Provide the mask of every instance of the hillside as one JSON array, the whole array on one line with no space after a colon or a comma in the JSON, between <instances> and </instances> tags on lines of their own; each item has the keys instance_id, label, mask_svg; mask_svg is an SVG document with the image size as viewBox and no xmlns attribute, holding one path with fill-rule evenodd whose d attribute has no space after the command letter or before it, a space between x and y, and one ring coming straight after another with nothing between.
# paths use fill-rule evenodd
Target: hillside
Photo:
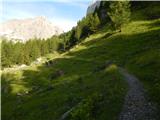
<instances>
[{"instance_id":1,"label":"hillside","mask_svg":"<svg viewBox=\"0 0 160 120\"><path fill-rule=\"evenodd\" d=\"M160 76L159 78L160 70L160 18L156 16L154 19L148 18L145 11L152 11L155 15L159 9L159 5L155 5L155 7L147 7L147 8L135 11L132 15L131 21L125 26L123 26L121 32L111 31L107 25L99 29L99 31L89 36L83 41L68 51L65 52L56 56L52 55L51 61L41 64L29 67L23 70L16 71L11 73L6 73L2 74L2 118L6 120L54 120L63 119L67 114L66 120L117 120L122 110L127 92L130 88L125 80L124 76L119 68L123 68L129 75L131 74L137 78L144 88L144 93L147 99L151 104L155 105L157 114L153 114L153 119L160 120ZM145 118L141 118L141 120L146 120Z\"/></svg>"},{"instance_id":2,"label":"hillside","mask_svg":"<svg viewBox=\"0 0 160 120\"><path fill-rule=\"evenodd\" d=\"M40 17L24 19L20 20L19 19L11 20L5 22L0 24L0 25L2 28L0 30L0 36L3 37L4 37L10 40L24 42L30 39L35 39L33 38L42 39L46 39L52 37L53 35L57 35L63 32L62 31L60 28L49 21L48 22L47 18L43 17L40 16Z\"/></svg>"}]
</instances>

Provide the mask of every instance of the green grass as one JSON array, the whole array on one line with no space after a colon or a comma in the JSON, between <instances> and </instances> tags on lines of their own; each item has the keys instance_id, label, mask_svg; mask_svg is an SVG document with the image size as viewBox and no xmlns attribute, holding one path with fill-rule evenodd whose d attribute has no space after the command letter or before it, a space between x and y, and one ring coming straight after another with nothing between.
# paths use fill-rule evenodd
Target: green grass
<instances>
[{"instance_id":1,"label":"green grass","mask_svg":"<svg viewBox=\"0 0 160 120\"><path fill-rule=\"evenodd\" d=\"M54 58L50 54L47 59L53 59L56 63L53 65L48 67L44 65L36 66L32 66L22 71L17 71L11 74L2 74L2 120L57 120L66 112L72 108L74 108L68 117L68 119L79 120L117 120L123 104L125 95L127 91L127 85L118 71L117 66L122 66L138 77L143 84L151 100L152 101L157 104L157 108L160 109L160 67L160 19L148 20L134 20L127 25L123 27L121 33L112 33L105 28L98 33L92 35L83 42L64 54L58 55ZM106 61L112 61L113 64L103 69L101 69L104 65ZM64 75L57 76L57 71L63 71ZM27 90L31 92L29 94L25 94ZM139 14L140 18L145 18Z\"/></svg>"},{"instance_id":2,"label":"green grass","mask_svg":"<svg viewBox=\"0 0 160 120\"><path fill-rule=\"evenodd\" d=\"M2 95L2 119L19 120L33 120L38 119L43 120L58 119L64 113L73 107L77 105L82 102L83 107L83 101L87 101L95 94L102 97L101 102L96 104L87 106L89 110L85 112L86 116L88 114L92 115L93 110L96 114L95 119L111 119L116 120L121 109L124 98L126 91L126 85L118 71L116 67L114 67L115 69L102 70L94 72L98 65L104 65L98 62L97 61L97 65L94 65L94 61L86 61L82 59L68 58L60 58L55 66L48 68L44 66L41 66L36 69L30 70L24 70L22 75L22 79L18 77L18 73L13 77L8 75L3 77L2 81L9 81L5 85L9 91ZM60 69L65 72L64 76L59 77L55 79L50 78L56 69ZM18 97L14 92L23 93L27 89L23 89L26 88L33 91L27 95L23 95ZM54 89L45 90L52 85ZM97 110L93 109L93 106L98 108ZM12 85L16 83L16 87ZM21 91L16 90L21 88ZM93 101L98 98L94 98ZM75 111L78 109L76 107ZM36 89L32 89L36 87Z\"/></svg>"},{"instance_id":3,"label":"green grass","mask_svg":"<svg viewBox=\"0 0 160 120\"><path fill-rule=\"evenodd\" d=\"M112 61L118 65L124 67L134 74L144 83L144 87L145 87L149 95L151 100L158 104L157 106L159 110L160 102L160 76L159 78L160 70L159 71L160 66L160 19L155 19L157 20L136 21L134 21L129 24L122 29L122 33L118 33L111 36L107 38L103 36L99 38L93 39L84 43L83 45L89 49L81 50L78 52L71 52L69 55L79 57L77 56L85 57L87 53L88 54L87 59L89 59L95 56L94 60L96 61L100 61L108 59Z\"/></svg>"},{"instance_id":4,"label":"green grass","mask_svg":"<svg viewBox=\"0 0 160 120\"><path fill-rule=\"evenodd\" d=\"M58 119L67 111L81 103L73 112L74 113L84 106L84 104L89 103L85 112L85 116L90 115L90 117L101 120L106 119L117 119L122 107L125 95L127 90L127 86L121 75L119 73L116 67L114 69L100 70L96 68L103 66L106 60L96 61L94 60L94 56L87 60L88 54L86 53L85 57L78 56L78 57L69 55L70 52L77 52L87 49L84 45L80 45L77 47L72 49L71 51L55 57L54 60L56 64L47 68L45 65L37 66L32 66L22 71L16 71L11 74L2 75L2 86L5 86L2 90L2 118L8 120L8 119L13 120L33 120L37 119L42 120ZM62 70L65 74L56 78L52 78L57 70ZM101 95L100 103L90 104L90 100L92 97L93 102L96 101ZM93 38L99 38L103 34L98 34L100 35L91 36L89 40ZM78 116L70 114L71 119L75 119L79 117ZM25 95L25 91L31 91L29 94ZM93 112L94 112L96 116L92 116ZM53 86L53 89L47 89ZM51 54L49 57L53 59Z\"/></svg>"}]
</instances>

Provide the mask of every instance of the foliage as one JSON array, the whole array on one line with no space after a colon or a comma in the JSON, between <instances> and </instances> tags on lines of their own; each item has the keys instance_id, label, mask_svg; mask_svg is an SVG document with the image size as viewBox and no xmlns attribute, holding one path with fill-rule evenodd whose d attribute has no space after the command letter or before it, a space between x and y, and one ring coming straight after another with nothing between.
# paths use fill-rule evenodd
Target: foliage
<instances>
[{"instance_id":1,"label":"foliage","mask_svg":"<svg viewBox=\"0 0 160 120\"><path fill-rule=\"evenodd\" d=\"M19 42L15 43L11 41L3 40L2 41L2 59L1 57L2 63L2 67L11 67L12 65L29 64L33 61L37 59L38 57L43 56L49 53L53 53L53 52L58 50L59 48L60 41L58 37L54 36L52 38L45 40L38 40L36 39L30 40L24 43Z\"/></svg>"},{"instance_id":2,"label":"foliage","mask_svg":"<svg viewBox=\"0 0 160 120\"><path fill-rule=\"evenodd\" d=\"M99 101L100 103L103 99L103 97L97 93L93 93L95 94L89 96L89 97L84 100L79 104L78 105L71 113L71 120L91 120L95 119L94 117L96 113L97 110L95 109L98 108Z\"/></svg>"},{"instance_id":3,"label":"foliage","mask_svg":"<svg viewBox=\"0 0 160 120\"><path fill-rule=\"evenodd\" d=\"M76 35L75 33L77 39L79 40L83 38L83 39L93 33L97 31L99 26L100 26L100 20L97 14L97 13L93 14L90 14L85 17L80 21L77 23L76 31Z\"/></svg>"},{"instance_id":4,"label":"foliage","mask_svg":"<svg viewBox=\"0 0 160 120\"><path fill-rule=\"evenodd\" d=\"M117 29L121 30L122 26L128 22L130 18L130 5L129 1L114 1L110 2L110 9L108 13L108 14L110 17L116 29Z\"/></svg>"}]
</instances>

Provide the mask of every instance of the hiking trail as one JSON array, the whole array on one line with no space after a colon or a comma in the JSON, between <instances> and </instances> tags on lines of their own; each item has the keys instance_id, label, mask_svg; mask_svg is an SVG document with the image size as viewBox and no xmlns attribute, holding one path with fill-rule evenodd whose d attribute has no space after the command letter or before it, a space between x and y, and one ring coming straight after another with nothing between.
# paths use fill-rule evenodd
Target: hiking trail
<instances>
[{"instance_id":1,"label":"hiking trail","mask_svg":"<svg viewBox=\"0 0 160 120\"><path fill-rule=\"evenodd\" d=\"M157 116L155 114L156 109L154 105L148 100L142 85L138 79L133 75L129 74L125 69L121 68L119 68L120 73L123 75L125 80L127 81L128 85L128 91L125 97L124 105L123 106L121 114L120 112L119 120L155 120L157 119L153 117Z\"/></svg>"}]
</instances>

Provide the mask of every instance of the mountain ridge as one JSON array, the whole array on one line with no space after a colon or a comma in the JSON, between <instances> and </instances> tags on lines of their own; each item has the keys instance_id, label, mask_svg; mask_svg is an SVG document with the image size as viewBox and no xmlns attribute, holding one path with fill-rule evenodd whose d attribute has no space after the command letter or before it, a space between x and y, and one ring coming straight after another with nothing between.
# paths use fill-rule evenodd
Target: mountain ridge
<instances>
[{"instance_id":1,"label":"mountain ridge","mask_svg":"<svg viewBox=\"0 0 160 120\"><path fill-rule=\"evenodd\" d=\"M5 22L1 23L0 36L10 40L24 42L30 39L35 39L33 38L42 39L46 39L52 37L54 35L60 35L58 34L62 33L62 29L59 27L55 25L46 18L42 16L39 16L34 18L20 19L15 19L9 20Z\"/></svg>"}]
</instances>

